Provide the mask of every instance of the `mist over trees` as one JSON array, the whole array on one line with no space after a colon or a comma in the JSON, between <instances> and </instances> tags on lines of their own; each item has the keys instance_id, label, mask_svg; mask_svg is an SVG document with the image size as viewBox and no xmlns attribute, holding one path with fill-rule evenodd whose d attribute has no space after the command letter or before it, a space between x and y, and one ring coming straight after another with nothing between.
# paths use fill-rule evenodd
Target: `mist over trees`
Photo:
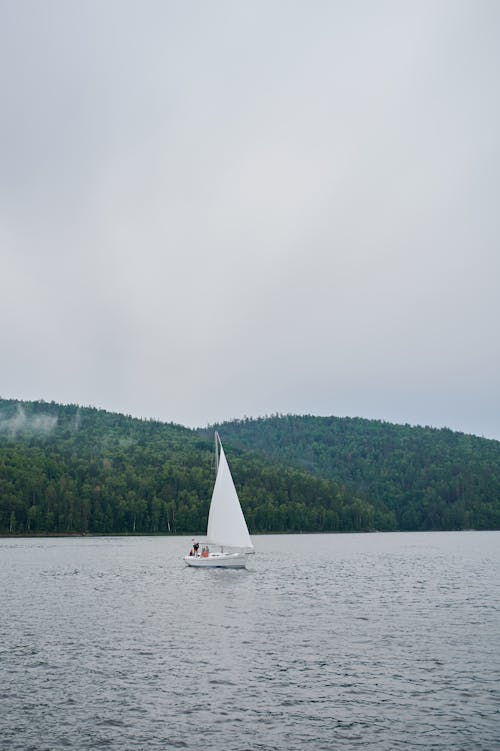
<instances>
[{"instance_id":1,"label":"mist over trees","mask_svg":"<svg viewBox=\"0 0 500 751\"><path fill-rule=\"evenodd\" d=\"M500 528L500 442L465 435L446 430L400 426L362 419L277 416L255 420L236 421L218 425L250 532L309 532L378 530L477 529ZM205 532L214 477L213 429L193 430L178 425L138 419L89 407L41 402L0 401L0 534L192 534Z\"/></svg>"}]
</instances>

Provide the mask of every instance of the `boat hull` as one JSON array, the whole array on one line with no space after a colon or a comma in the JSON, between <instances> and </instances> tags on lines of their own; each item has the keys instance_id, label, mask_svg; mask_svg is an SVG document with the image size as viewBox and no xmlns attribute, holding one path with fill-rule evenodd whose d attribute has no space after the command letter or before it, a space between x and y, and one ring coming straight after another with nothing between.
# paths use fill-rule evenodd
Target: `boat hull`
<instances>
[{"instance_id":1,"label":"boat hull","mask_svg":"<svg viewBox=\"0 0 500 751\"><path fill-rule=\"evenodd\" d=\"M185 564L192 567L207 568L246 568L246 555L239 553L211 553L208 557L194 556L185 556L184 559Z\"/></svg>"}]
</instances>

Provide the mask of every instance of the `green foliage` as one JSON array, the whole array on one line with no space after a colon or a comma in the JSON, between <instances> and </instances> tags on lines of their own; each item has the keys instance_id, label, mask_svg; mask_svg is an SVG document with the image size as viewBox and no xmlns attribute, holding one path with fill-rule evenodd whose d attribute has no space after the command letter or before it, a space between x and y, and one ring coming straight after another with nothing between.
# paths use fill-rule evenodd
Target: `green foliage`
<instances>
[{"instance_id":1,"label":"green foliage","mask_svg":"<svg viewBox=\"0 0 500 751\"><path fill-rule=\"evenodd\" d=\"M442 429L395 425L379 421L354 418L299 416L273 416L254 420L246 419L215 426L233 446L260 452L266 459L300 469L314 476L335 482L357 496L371 511L353 519L356 529L365 526L381 529L420 530L455 529L500 529L500 442Z\"/></svg>"},{"instance_id":2,"label":"green foliage","mask_svg":"<svg viewBox=\"0 0 500 751\"><path fill-rule=\"evenodd\" d=\"M206 529L208 510L214 479L213 438L177 425L135 419L94 409L40 402L22 403L0 400L0 533L44 534L55 533L203 533ZM301 470L272 465L259 455L235 450L230 457L234 477L251 532L352 529L354 524L364 525L370 513L356 516L350 509L357 499L333 482L311 476Z\"/></svg>"},{"instance_id":3,"label":"green foliage","mask_svg":"<svg viewBox=\"0 0 500 751\"><path fill-rule=\"evenodd\" d=\"M219 426L250 532L296 532L411 529L500 528L500 443L455 433L355 419L319 418L305 416L236 421ZM213 429L194 431L178 425L138 419L89 407L65 406L54 403L0 400L0 534L124 533L129 534L192 534L205 532L214 476Z\"/></svg>"}]
</instances>

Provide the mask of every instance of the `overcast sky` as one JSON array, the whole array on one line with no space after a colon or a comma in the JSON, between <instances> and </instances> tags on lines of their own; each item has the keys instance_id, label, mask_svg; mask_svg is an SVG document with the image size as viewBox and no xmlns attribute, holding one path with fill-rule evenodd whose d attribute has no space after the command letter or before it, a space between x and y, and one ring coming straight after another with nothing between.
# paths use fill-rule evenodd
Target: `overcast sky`
<instances>
[{"instance_id":1,"label":"overcast sky","mask_svg":"<svg viewBox=\"0 0 500 751\"><path fill-rule=\"evenodd\" d=\"M454 429L500 439L500 3L495 0L344 1L292 0L0 0L0 396L70 402L195 426L231 418L280 412L365 417Z\"/></svg>"}]
</instances>

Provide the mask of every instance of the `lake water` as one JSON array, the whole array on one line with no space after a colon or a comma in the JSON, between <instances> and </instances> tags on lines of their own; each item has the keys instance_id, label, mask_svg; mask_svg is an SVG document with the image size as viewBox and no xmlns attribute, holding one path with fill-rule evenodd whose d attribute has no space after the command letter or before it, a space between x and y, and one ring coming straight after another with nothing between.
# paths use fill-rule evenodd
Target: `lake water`
<instances>
[{"instance_id":1,"label":"lake water","mask_svg":"<svg viewBox=\"0 0 500 751\"><path fill-rule=\"evenodd\" d=\"M256 555L249 558L247 571L202 570L185 567L181 559L189 548L190 538L0 539L0 749L46 751L97 749L151 751L180 748L233 751L385 749L500 750L500 532L458 532L331 535L256 536Z\"/></svg>"}]
</instances>

